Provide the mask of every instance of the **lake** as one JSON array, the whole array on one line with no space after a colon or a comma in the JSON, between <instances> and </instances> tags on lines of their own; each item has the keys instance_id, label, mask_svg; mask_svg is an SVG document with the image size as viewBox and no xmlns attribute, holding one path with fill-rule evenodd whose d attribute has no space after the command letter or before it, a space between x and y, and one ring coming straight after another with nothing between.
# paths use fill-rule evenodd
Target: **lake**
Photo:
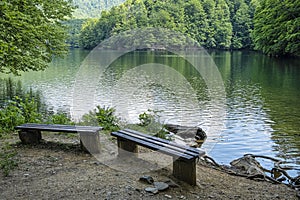
<instances>
[{"instance_id":1,"label":"lake","mask_svg":"<svg viewBox=\"0 0 300 200\"><path fill-rule=\"evenodd\" d=\"M227 164L231 161L248 153L271 156L287 161L286 165L294 167L290 172L292 176L300 175L300 60L296 58L271 58L256 52L248 51L212 51L202 55L207 58L202 60L201 66L211 65L209 58L214 61L218 73L210 77L205 75L185 59L173 53L147 51L131 52L114 59L109 51L106 56L90 55L88 51L73 49L65 59L55 59L49 68L41 72L27 72L16 78L21 80L25 86L41 91L47 103L55 110L71 110L73 118L78 118L83 114L98 105L115 107L118 115L124 121L128 123L138 123L138 115L150 109L158 111L161 123L171 123L192 126L199 126L205 130L208 136L202 148L219 163ZM110 65L102 68L98 65L111 62ZM264 164L271 167L269 163Z\"/></svg>"}]
</instances>

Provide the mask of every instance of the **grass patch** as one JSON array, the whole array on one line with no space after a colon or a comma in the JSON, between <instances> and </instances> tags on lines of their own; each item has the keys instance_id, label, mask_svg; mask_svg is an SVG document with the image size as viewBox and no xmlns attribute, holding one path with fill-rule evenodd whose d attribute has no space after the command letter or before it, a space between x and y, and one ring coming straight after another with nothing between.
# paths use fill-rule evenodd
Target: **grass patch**
<instances>
[{"instance_id":1,"label":"grass patch","mask_svg":"<svg viewBox=\"0 0 300 200\"><path fill-rule=\"evenodd\" d=\"M18 165L18 160L16 157L17 153L18 152L13 149L12 148L9 144L5 144L4 147L1 148L0 155L0 168L4 176L8 176L11 171L15 169Z\"/></svg>"}]
</instances>

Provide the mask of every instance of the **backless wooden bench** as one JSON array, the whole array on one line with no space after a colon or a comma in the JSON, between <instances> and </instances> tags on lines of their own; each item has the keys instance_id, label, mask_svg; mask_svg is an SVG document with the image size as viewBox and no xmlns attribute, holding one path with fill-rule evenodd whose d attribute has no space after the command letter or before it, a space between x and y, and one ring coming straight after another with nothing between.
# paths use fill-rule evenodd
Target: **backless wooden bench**
<instances>
[{"instance_id":1,"label":"backless wooden bench","mask_svg":"<svg viewBox=\"0 0 300 200\"><path fill-rule=\"evenodd\" d=\"M26 123L28 124L23 124L15 127L15 129L19 130L19 137L22 143L25 144L31 144L38 143L40 142L42 138L41 131L54 132L77 133L79 133L80 137L80 141L81 147L83 150L88 151L91 153L96 153L100 151L100 147L99 146L100 144L99 131L102 130L102 127L90 126L80 126L70 125L48 124L44 124Z\"/></svg>"},{"instance_id":2,"label":"backless wooden bench","mask_svg":"<svg viewBox=\"0 0 300 200\"><path fill-rule=\"evenodd\" d=\"M204 155L206 153L198 149L183 145L178 144L171 141L152 136L132 130L128 129L123 129L125 130L120 130L116 132L111 133L112 136L117 137L119 156L125 156L133 153L127 153L129 152L138 153L137 145L138 145L169 155L173 157L173 175L178 179L186 182L192 185L196 185L196 159Z\"/></svg>"}]
</instances>

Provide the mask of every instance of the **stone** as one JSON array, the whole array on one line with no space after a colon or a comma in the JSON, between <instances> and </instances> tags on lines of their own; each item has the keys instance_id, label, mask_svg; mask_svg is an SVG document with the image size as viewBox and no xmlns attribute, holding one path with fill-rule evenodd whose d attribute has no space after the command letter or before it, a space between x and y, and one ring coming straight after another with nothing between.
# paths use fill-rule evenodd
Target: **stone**
<instances>
[{"instance_id":1,"label":"stone","mask_svg":"<svg viewBox=\"0 0 300 200\"><path fill-rule=\"evenodd\" d=\"M255 175L259 174L264 175L264 172L262 167L259 162L255 160L256 159L250 156L245 156L241 158L239 158L230 162L230 165L238 169L242 173L250 175Z\"/></svg>"},{"instance_id":2,"label":"stone","mask_svg":"<svg viewBox=\"0 0 300 200\"><path fill-rule=\"evenodd\" d=\"M146 190L144 191L149 192L153 194L157 194L158 193L158 189L156 189L158 188L148 187L144 189Z\"/></svg>"},{"instance_id":3,"label":"stone","mask_svg":"<svg viewBox=\"0 0 300 200\"><path fill-rule=\"evenodd\" d=\"M155 182L153 183L155 187L156 188L160 191L163 191L169 188L169 185L167 183L161 182Z\"/></svg>"},{"instance_id":4,"label":"stone","mask_svg":"<svg viewBox=\"0 0 300 200\"><path fill-rule=\"evenodd\" d=\"M151 184L155 183L154 182L154 180L151 176L145 175L141 177L140 176L139 180L146 183Z\"/></svg>"},{"instance_id":5,"label":"stone","mask_svg":"<svg viewBox=\"0 0 300 200\"><path fill-rule=\"evenodd\" d=\"M172 196L170 195L165 194L164 196L169 199L172 199Z\"/></svg>"}]
</instances>

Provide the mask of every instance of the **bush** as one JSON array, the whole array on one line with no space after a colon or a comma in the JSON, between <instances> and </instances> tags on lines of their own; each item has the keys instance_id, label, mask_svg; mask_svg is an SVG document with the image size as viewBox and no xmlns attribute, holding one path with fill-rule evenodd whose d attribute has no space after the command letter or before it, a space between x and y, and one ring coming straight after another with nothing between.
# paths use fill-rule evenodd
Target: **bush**
<instances>
[{"instance_id":1,"label":"bush","mask_svg":"<svg viewBox=\"0 0 300 200\"><path fill-rule=\"evenodd\" d=\"M25 118L22 114L21 108L17 107L17 102L13 101L9 101L5 107L0 110L0 127L1 127L0 131L3 132L10 132L15 129L13 128L17 125L21 124L25 122Z\"/></svg>"},{"instance_id":2,"label":"bush","mask_svg":"<svg viewBox=\"0 0 300 200\"><path fill-rule=\"evenodd\" d=\"M57 111L57 113L50 114L47 120L47 123L52 124L61 124L72 125L76 124L72 121L70 116L69 113L59 110L61 111Z\"/></svg>"},{"instance_id":3,"label":"bush","mask_svg":"<svg viewBox=\"0 0 300 200\"><path fill-rule=\"evenodd\" d=\"M118 122L119 122L118 118L114 115L115 111L115 109L113 108L97 106L93 111L91 111L87 114L85 114L82 118L82 122L79 124L85 125L102 126L104 130L113 131L119 130L119 127Z\"/></svg>"},{"instance_id":4,"label":"bush","mask_svg":"<svg viewBox=\"0 0 300 200\"><path fill-rule=\"evenodd\" d=\"M166 134L170 133L164 129L166 128L164 126L160 121L160 117L158 114L159 111L155 111L148 109L147 111L140 114L139 115L139 119L140 121L139 126L143 127L145 132L149 132L154 134L154 136L166 139Z\"/></svg>"}]
</instances>

